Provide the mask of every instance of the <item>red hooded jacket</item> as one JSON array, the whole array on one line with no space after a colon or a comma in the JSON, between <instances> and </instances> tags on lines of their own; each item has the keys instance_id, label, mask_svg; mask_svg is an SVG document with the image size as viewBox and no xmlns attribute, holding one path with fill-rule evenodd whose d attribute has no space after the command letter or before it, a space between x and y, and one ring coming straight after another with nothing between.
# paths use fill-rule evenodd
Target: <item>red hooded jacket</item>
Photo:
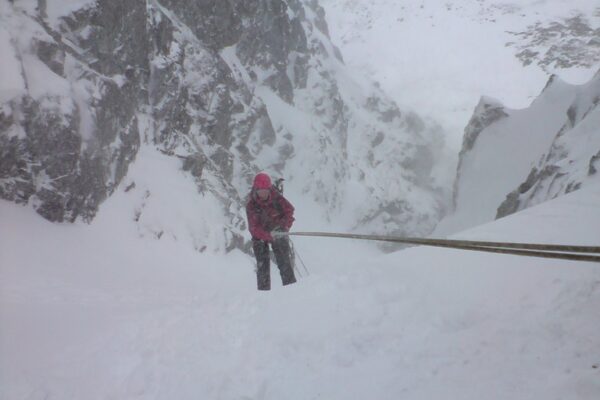
<instances>
[{"instance_id":1,"label":"red hooded jacket","mask_svg":"<svg viewBox=\"0 0 600 400\"><path fill-rule=\"evenodd\" d=\"M253 239L268 241L274 240L270 232L275 229L280 229L284 231L289 231L295 219L293 218L294 208L288 200L283 197L277 190L271 187L269 199L261 201L256 194L255 189L250 193L246 208L249 230Z\"/></svg>"}]
</instances>

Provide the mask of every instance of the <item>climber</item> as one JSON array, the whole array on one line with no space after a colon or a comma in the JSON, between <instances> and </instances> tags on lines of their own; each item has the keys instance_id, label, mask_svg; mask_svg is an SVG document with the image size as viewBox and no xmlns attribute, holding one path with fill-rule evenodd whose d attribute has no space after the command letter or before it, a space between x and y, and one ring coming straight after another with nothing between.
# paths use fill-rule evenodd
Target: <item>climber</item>
<instances>
[{"instance_id":1,"label":"climber","mask_svg":"<svg viewBox=\"0 0 600 400\"><path fill-rule=\"evenodd\" d=\"M265 173L259 173L255 177L246 207L249 230L252 236L253 249L257 262L257 282L258 290L270 290L270 260L269 243L273 250L280 273L283 285L288 285L296 282L291 260L289 240L287 236L276 235L280 232L288 232L294 220L294 208L272 184L270 177Z\"/></svg>"}]
</instances>

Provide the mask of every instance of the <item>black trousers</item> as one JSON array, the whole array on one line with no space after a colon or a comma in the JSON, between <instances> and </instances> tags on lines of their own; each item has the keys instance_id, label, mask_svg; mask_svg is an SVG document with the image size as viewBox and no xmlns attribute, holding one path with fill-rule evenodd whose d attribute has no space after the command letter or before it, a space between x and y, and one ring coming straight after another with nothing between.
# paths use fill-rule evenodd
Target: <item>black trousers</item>
<instances>
[{"instance_id":1,"label":"black trousers","mask_svg":"<svg viewBox=\"0 0 600 400\"><path fill-rule=\"evenodd\" d=\"M271 244L280 273L283 285L288 285L296 282L296 280L292 266L289 241L287 237L283 237L274 239ZM270 290L271 286L270 277L270 260L269 243L264 241L257 240L253 240L253 249L257 262L257 282L258 290Z\"/></svg>"}]
</instances>

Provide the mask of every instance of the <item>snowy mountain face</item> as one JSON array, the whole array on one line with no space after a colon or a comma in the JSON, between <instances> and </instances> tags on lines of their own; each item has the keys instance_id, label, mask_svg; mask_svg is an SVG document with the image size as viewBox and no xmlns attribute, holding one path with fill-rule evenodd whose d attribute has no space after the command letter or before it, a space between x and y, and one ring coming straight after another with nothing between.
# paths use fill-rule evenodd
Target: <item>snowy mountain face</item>
<instances>
[{"instance_id":1,"label":"snowy mountain face","mask_svg":"<svg viewBox=\"0 0 600 400\"><path fill-rule=\"evenodd\" d=\"M502 217L533 205L538 204L578 189L588 184L599 180L598 170L600 157L600 72L586 85L570 85L553 76L539 97L527 109L513 110L490 98L482 98L466 129L459 164L454 196L456 211L438 226L438 232L456 231Z\"/></svg>"},{"instance_id":2,"label":"snowy mountain face","mask_svg":"<svg viewBox=\"0 0 600 400\"><path fill-rule=\"evenodd\" d=\"M384 86L391 96L403 106L438 120L446 132L449 145L456 148L457 176L453 177L455 212L443 220L435 230L437 236L477 225L575 189L596 176L592 160L599 149L594 134L595 74L600 66L600 8L596 0L532 0L509 3L492 0L472 2L377 0L365 2L350 0L323 0L333 38L340 46L350 69L365 71ZM553 73L559 77L538 96Z\"/></svg>"},{"instance_id":3,"label":"snowy mountain face","mask_svg":"<svg viewBox=\"0 0 600 400\"><path fill-rule=\"evenodd\" d=\"M600 6L596 0L527 0L512 2L493 0L464 1L432 0L373 0L367 1L345 0L321 0L326 11L333 40L338 43L350 68L366 72L378 81L403 108L416 109L421 115L430 116L440 122L449 134L448 141L458 154L461 148L463 130L482 94L496 98L511 108L526 108L540 92L551 74L555 74L570 83L582 84L590 80L600 65Z\"/></svg>"},{"instance_id":4,"label":"snowy mountain face","mask_svg":"<svg viewBox=\"0 0 600 400\"><path fill-rule=\"evenodd\" d=\"M192 235L195 248L230 248L243 246L243 205L252 175L261 169L287 178L289 189L299 200L314 203L325 220L340 221L351 230L424 234L430 232L442 215L447 198L430 177L443 145L440 127L409 112L402 112L379 88L348 72L337 49L330 41L323 10L315 0L208 1L190 2L180 0L144 1L84 0L73 2L57 0L0 2L0 42L2 74L0 81L0 198L33 206L39 214L52 221L92 220L105 199L120 189L129 194L132 206L131 215L142 235ZM158 164L175 170L174 174L156 172L165 179L148 179L142 170L153 170ZM183 193L196 193L193 201L182 199ZM170 208L173 220L165 218L163 210Z\"/></svg>"},{"instance_id":5,"label":"snowy mountain face","mask_svg":"<svg viewBox=\"0 0 600 400\"><path fill-rule=\"evenodd\" d=\"M497 218L510 214L522 209L545 201L581 188L591 182L599 180L600 154L600 71L589 84L577 88L573 100L566 112L567 119L555 136L549 149L543 153L538 162L532 168L528 176L519 187L508 194L506 200L498 207Z\"/></svg>"}]
</instances>

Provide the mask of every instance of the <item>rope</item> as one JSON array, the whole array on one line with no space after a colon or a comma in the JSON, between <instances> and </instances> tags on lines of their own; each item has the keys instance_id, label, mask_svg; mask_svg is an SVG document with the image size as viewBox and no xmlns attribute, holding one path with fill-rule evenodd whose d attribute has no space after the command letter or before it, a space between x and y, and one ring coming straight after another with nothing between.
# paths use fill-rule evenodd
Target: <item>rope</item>
<instances>
[{"instance_id":1,"label":"rope","mask_svg":"<svg viewBox=\"0 0 600 400\"><path fill-rule=\"evenodd\" d=\"M464 240L432 239L357 234L350 234L319 232L290 232L281 234L293 236L328 237L345 238L380 241L409 244L448 248L524 256L548 258L581 261L596 262L600 263L600 246L586 246L564 245L499 242L470 241ZM584 254L586 253L598 253L596 254Z\"/></svg>"},{"instance_id":2,"label":"rope","mask_svg":"<svg viewBox=\"0 0 600 400\"><path fill-rule=\"evenodd\" d=\"M288 241L290 249L290 260L293 271L298 274L298 275L301 279L303 277L301 273L297 267L296 266L295 258L296 256L296 252L293 244L290 238L288 236Z\"/></svg>"},{"instance_id":3,"label":"rope","mask_svg":"<svg viewBox=\"0 0 600 400\"><path fill-rule=\"evenodd\" d=\"M300 256L300 255L294 247L294 250L296 256L297 256L301 263L308 277L310 274L310 273L305 264ZM290 241L291 243L291 240Z\"/></svg>"}]
</instances>

